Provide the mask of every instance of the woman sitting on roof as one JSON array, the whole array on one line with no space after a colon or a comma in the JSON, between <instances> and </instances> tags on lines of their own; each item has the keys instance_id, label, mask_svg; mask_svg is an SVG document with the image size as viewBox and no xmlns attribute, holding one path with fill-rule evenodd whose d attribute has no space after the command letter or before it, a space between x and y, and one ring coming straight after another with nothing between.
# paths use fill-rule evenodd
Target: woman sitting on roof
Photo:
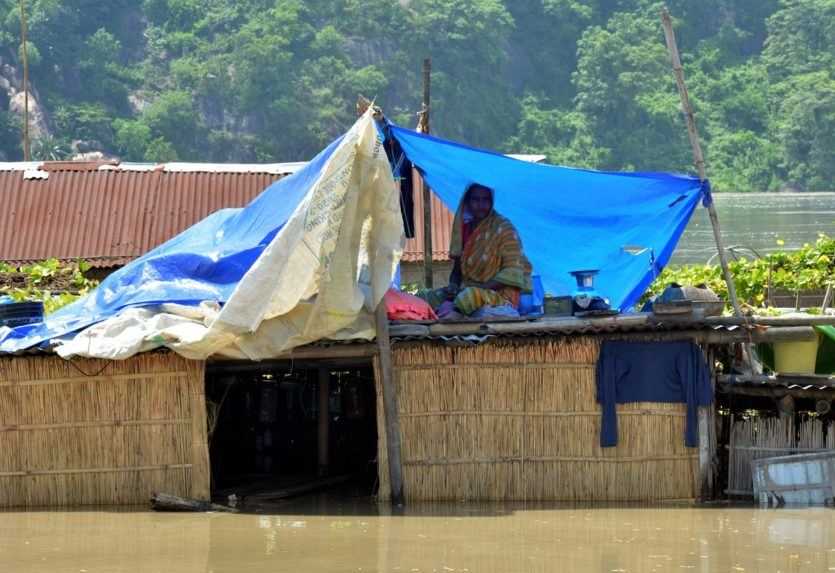
<instances>
[{"instance_id":1,"label":"woman sitting on roof","mask_svg":"<svg viewBox=\"0 0 835 573\"><path fill-rule=\"evenodd\" d=\"M469 316L517 316L521 292L531 292L531 266L523 251L520 237L512 223L494 210L494 192L491 188L478 184L472 184L467 189L460 203L454 220L450 249L450 255L454 264L448 287L431 292L427 300L435 307L440 318L454 318L456 312Z\"/></svg>"}]
</instances>

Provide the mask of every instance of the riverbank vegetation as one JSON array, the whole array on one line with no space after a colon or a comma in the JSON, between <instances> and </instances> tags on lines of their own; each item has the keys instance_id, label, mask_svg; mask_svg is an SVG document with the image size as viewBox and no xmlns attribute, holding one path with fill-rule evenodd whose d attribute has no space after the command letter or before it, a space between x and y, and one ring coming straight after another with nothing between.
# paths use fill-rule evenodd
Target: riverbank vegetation
<instances>
[{"instance_id":1,"label":"riverbank vegetation","mask_svg":"<svg viewBox=\"0 0 835 573\"><path fill-rule=\"evenodd\" d=\"M84 151L99 151L131 161L304 161L345 130L353 118L353 103L359 93L375 98L392 118L406 126L414 125L420 104L420 65L425 55L433 58L432 127L438 135L497 150L546 154L549 162L601 169L691 171L691 156L654 0L112 0L29 0L29 63L41 113L33 149L36 159L62 159ZM709 174L717 191L835 190L835 4L834 0L667 0L676 22L688 82L705 145ZM0 64L0 83L9 86L0 96L0 153L9 159L21 159L19 101L12 96L20 86L18 1L0 0Z\"/></svg>"},{"instance_id":2,"label":"riverbank vegetation","mask_svg":"<svg viewBox=\"0 0 835 573\"><path fill-rule=\"evenodd\" d=\"M0 297L10 297L15 301L43 301L46 314L53 312L86 294L97 285L98 281L90 279L85 275L90 269L89 264L84 261L78 261L70 263L63 263L54 258L49 260L18 266L0 262Z\"/></svg>"},{"instance_id":3,"label":"riverbank vegetation","mask_svg":"<svg viewBox=\"0 0 835 573\"><path fill-rule=\"evenodd\" d=\"M835 282L835 239L822 233L814 244L806 244L797 251L776 251L759 258L740 258L729 262L739 301L753 310L770 307L769 297L775 293L787 293L791 294L821 292ZM706 285L727 301L727 286L722 276L721 268L717 265L675 265L665 268L649 289L647 296L659 294L671 283L686 285Z\"/></svg>"}]
</instances>

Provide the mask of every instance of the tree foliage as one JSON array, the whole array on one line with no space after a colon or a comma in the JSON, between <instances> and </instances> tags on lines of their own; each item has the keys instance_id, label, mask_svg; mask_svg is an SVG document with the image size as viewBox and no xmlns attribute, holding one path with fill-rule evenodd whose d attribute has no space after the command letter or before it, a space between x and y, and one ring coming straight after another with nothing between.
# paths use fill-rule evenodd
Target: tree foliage
<instances>
[{"instance_id":1,"label":"tree foliage","mask_svg":"<svg viewBox=\"0 0 835 573\"><path fill-rule=\"evenodd\" d=\"M351 124L357 94L373 98L393 120L413 127L421 102L421 62L432 56L432 131L440 135L504 151L545 153L551 162L597 168L692 171L690 150L659 22L659 0L131 0L28 0L29 54L32 81L52 133L38 145L42 156L55 156L78 140L131 161L287 161L308 159ZM833 190L835 178L835 0L669 0L714 189L738 191L782 189ZM20 67L20 25L18 0L0 0L0 40L3 62ZM20 158L19 122L0 96L0 152L9 159ZM21 86L12 77L9 97Z\"/></svg>"}]
</instances>

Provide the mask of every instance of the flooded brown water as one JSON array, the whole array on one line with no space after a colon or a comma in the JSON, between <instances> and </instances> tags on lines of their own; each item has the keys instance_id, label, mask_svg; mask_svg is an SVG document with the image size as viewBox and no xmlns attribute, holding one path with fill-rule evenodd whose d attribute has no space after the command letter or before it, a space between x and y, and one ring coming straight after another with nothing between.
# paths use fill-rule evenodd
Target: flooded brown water
<instances>
[{"instance_id":1,"label":"flooded brown water","mask_svg":"<svg viewBox=\"0 0 835 573\"><path fill-rule=\"evenodd\" d=\"M402 572L501 572L543 571L594 572L810 572L835 571L835 513L829 509L694 508L683 506L641 507L564 507L552 505L460 504L415 505L394 516L390 509L359 503L326 508L314 502L280 507L281 514L161 514L143 511L0 512L0 572L31 573L175 573L383 571Z\"/></svg>"}]
</instances>

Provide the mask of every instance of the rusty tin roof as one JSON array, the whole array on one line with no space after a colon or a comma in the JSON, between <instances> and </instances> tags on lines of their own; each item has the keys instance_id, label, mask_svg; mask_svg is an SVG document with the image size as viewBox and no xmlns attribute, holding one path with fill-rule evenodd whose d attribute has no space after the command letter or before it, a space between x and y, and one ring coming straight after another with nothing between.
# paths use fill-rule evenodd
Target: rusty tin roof
<instances>
[{"instance_id":1,"label":"rusty tin roof","mask_svg":"<svg viewBox=\"0 0 835 573\"><path fill-rule=\"evenodd\" d=\"M64 260L82 258L99 267L122 265L164 242L218 209L243 206L273 182L299 168L300 164L243 165L239 164L170 164L166 165L118 164L111 162L0 163L0 260L19 264L53 257Z\"/></svg>"}]
</instances>

